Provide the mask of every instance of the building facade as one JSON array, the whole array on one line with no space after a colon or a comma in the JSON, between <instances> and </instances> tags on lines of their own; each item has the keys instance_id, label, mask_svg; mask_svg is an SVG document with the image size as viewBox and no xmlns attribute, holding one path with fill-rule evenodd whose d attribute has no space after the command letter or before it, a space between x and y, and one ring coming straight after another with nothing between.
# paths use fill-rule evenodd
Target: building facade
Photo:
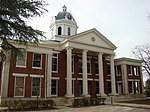
<instances>
[{"instance_id":1,"label":"building facade","mask_svg":"<svg viewBox=\"0 0 150 112\"><path fill-rule=\"evenodd\" d=\"M143 94L143 81L142 77L141 68L142 61L134 59L127 58L123 58L115 59L115 52L114 52L117 47L98 31L94 28L77 34L77 30L78 26L74 18L71 13L67 12L67 8L63 5L63 11L58 13L58 15L52 18L50 27L51 31L51 40L41 40L38 46L30 45L27 47L21 45L17 45L11 42L18 47L26 49L23 57L16 57L16 59L11 60L7 60L0 64L0 93L1 99L18 98L33 98L37 96L42 98L65 97L69 98L76 97L92 97L114 95L118 95ZM7 52L7 56L11 56L11 52Z\"/></svg>"}]
</instances>

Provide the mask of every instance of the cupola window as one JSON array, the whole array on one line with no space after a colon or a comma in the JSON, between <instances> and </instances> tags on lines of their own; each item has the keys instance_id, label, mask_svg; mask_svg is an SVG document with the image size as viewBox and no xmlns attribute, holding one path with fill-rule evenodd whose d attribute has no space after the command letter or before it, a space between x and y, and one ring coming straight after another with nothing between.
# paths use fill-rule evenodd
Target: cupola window
<instances>
[{"instance_id":1,"label":"cupola window","mask_svg":"<svg viewBox=\"0 0 150 112\"><path fill-rule=\"evenodd\" d=\"M58 30L58 35L61 35L62 31L62 29L59 25Z\"/></svg>"},{"instance_id":2,"label":"cupola window","mask_svg":"<svg viewBox=\"0 0 150 112\"><path fill-rule=\"evenodd\" d=\"M69 26L68 28L68 36L72 35L71 34L71 30Z\"/></svg>"}]
</instances>

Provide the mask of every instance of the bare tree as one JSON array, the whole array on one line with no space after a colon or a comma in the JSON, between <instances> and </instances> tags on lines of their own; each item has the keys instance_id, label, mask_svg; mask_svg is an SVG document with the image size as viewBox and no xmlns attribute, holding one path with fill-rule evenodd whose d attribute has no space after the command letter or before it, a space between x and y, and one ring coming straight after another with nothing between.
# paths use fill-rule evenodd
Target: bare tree
<instances>
[{"instance_id":1,"label":"bare tree","mask_svg":"<svg viewBox=\"0 0 150 112\"><path fill-rule=\"evenodd\" d=\"M142 63L144 73L149 76L150 76L150 44L147 44L143 45L139 45L134 48L132 52L135 58L137 58L141 60L143 60L143 65Z\"/></svg>"}]
</instances>

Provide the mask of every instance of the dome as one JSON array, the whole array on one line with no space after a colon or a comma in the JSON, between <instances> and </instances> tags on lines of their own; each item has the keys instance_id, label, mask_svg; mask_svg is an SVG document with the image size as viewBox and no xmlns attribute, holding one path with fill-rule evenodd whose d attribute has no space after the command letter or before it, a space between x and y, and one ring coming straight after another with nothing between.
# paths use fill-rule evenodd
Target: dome
<instances>
[{"instance_id":1,"label":"dome","mask_svg":"<svg viewBox=\"0 0 150 112\"><path fill-rule=\"evenodd\" d=\"M61 8L63 8L63 11L58 13L56 17L56 20L65 19L66 18L74 21L74 19L71 13L67 12L67 9L65 5Z\"/></svg>"}]
</instances>

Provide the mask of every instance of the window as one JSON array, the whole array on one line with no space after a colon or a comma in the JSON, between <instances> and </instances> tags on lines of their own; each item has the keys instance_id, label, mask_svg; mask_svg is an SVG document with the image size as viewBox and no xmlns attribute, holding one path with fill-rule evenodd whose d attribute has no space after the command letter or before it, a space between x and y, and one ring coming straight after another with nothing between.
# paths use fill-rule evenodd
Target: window
<instances>
[{"instance_id":1,"label":"window","mask_svg":"<svg viewBox=\"0 0 150 112\"><path fill-rule=\"evenodd\" d=\"M74 56L72 56L72 73L74 73Z\"/></svg>"},{"instance_id":2,"label":"window","mask_svg":"<svg viewBox=\"0 0 150 112\"><path fill-rule=\"evenodd\" d=\"M87 58L87 73L89 73L90 75L91 71L91 58Z\"/></svg>"},{"instance_id":3,"label":"window","mask_svg":"<svg viewBox=\"0 0 150 112\"><path fill-rule=\"evenodd\" d=\"M41 67L41 61L42 57L41 59L41 54L35 53L34 52L33 59L33 67Z\"/></svg>"},{"instance_id":4,"label":"window","mask_svg":"<svg viewBox=\"0 0 150 112\"><path fill-rule=\"evenodd\" d=\"M110 75L111 74L110 61L107 61L107 75Z\"/></svg>"},{"instance_id":5,"label":"window","mask_svg":"<svg viewBox=\"0 0 150 112\"><path fill-rule=\"evenodd\" d=\"M23 52L22 56L17 56L16 65L18 67L25 67L26 65L26 52Z\"/></svg>"},{"instance_id":6,"label":"window","mask_svg":"<svg viewBox=\"0 0 150 112\"><path fill-rule=\"evenodd\" d=\"M95 74L99 74L99 70L98 59L96 59L95 62Z\"/></svg>"},{"instance_id":7,"label":"window","mask_svg":"<svg viewBox=\"0 0 150 112\"><path fill-rule=\"evenodd\" d=\"M115 75L120 76L121 74L121 65L117 65L116 68L116 72L117 74Z\"/></svg>"},{"instance_id":8,"label":"window","mask_svg":"<svg viewBox=\"0 0 150 112\"><path fill-rule=\"evenodd\" d=\"M72 92L74 95L74 80L72 80Z\"/></svg>"},{"instance_id":9,"label":"window","mask_svg":"<svg viewBox=\"0 0 150 112\"><path fill-rule=\"evenodd\" d=\"M79 61L79 73L83 73L82 66L82 58L80 58Z\"/></svg>"},{"instance_id":10,"label":"window","mask_svg":"<svg viewBox=\"0 0 150 112\"><path fill-rule=\"evenodd\" d=\"M132 66L130 65L128 65L127 69L128 67L128 75L132 75Z\"/></svg>"},{"instance_id":11,"label":"window","mask_svg":"<svg viewBox=\"0 0 150 112\"><path fill-rule=\"evenodd\" d=\"M99 94L99 81L96 81L96 94Z\"/></svg>"},{"instance_id":12,"label":"window","mask_svg":"<svg viewBox=\"0 0 150 112\"><path fill-rule=\"evenodd\" d=\"M140 86L139 81L137 81L135 83L135 87L137 95L139 92L140 94Z\"/></svg>"},{"instance_id":13,"label":"window","mask_svg":"<svg viewBox=\"0 0 150 112\"><path fill-rule=\"evenodd\" d=\"M51 85L51 95L52 95L56 96L57 94L57 80L52 80Z\"/></svg>"},{"instance_id":14,"label":"window","mask_svg":"<svg viewBox=\"0 0 150 112\"><path fill-rule=\"evenodd\" d=\"M33 77L32 80L32 96L40 96L40 78Z\"/></svg>"},{"instance_id":15,"label":"window","mask_svg":"<svg viewBox=\"0 0 150 112\"><path fill-rule=\"evenodd\" d=\"M108 93L111 93L112 89L111 91L111 81L108 81Z\"/></svg>"},{"instance_id":16,"label":"window","mask_svg":"<svg viewBox=\"0 0 150 112\"><path fill-rule=\"evenodd\" d=\"M133 92L133 82L131 81L128 82L129 86L129 93L132 94Z\"/></svg>"},{"instance_id":17,"label":"window","mask_svg":"<svg viewBox=\"0 0 150 112\"><path fill-rule=\"evenodd\" d=\"M79 80L79 95L80 97L83 93L83 81L81 80Z\"/></svg>"},{"instance_id":18,"label":"window","mask_svg":"<svg viewBox=\"0 0 150 112\"><path fill-rule=\"evenodd\" d=\"M138 76L138 66L134 66L134 75L137 76Z\"/></svg>"},{"instance_id":19,"label":"window","mask_svg":"<svg viewBox=\"0 0 150 112\"><path fill-rule=\"evenodd\" d=\"M62 31L62 29L59 25L58 30L58 35L61 35Z\"/></svg>"},{"instance_id":20,"label":"window","mask_svg":"<svg viewBox=\"0 0 150 112\"><path fill-rule=\"evenodd\" d=\"M71 30L69 26L68 28L68 36L72 35L71 34Z\"/></svg>"},{"instance_id":21,"label":"window","mask_svg":"<svg viewBox=\"0 0 150 112\"><path fill-rule=\"evenodd\" d=\"M53 53L52 58L52 70L53 72L57 72L58 70L58 54L57 53Z\"/></svg>"},{"instance_id":22,"label":"window","mask_svg":"<svg viewBox=\"0 0 150 112\"><path fill-rule=\"evenodd\" d=\"M24 87L25 89L24 85L24 83L25 85L24 80L25 82L24 77L15 77L15 96L24 96Z\"/></svg>"}]
</instances>

